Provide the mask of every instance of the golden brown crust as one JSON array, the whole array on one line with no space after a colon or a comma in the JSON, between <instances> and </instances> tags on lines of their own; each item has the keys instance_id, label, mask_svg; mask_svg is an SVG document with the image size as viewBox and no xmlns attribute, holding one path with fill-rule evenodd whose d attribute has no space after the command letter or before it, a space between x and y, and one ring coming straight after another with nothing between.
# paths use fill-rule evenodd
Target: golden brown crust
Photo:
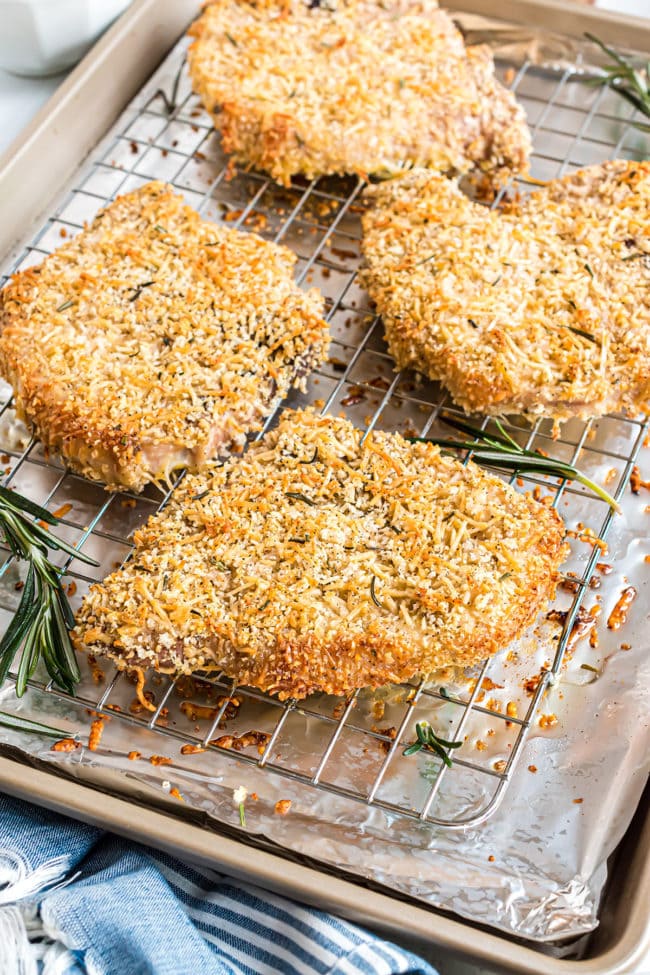
<instances>
[{"instance_id":1,"label":"golden brown crust","mask_svg":"<svg viewBox=\"0 0 650 975\"><path fill-rule=\"evenodd\" d=\"M650 256L650 162L613 161L571 174L499 213L468 200L453 182L421 169L366 191L372 207L363 217L365 268L361 275L383 318L389 348L400 368L411 367L443 383L457 403L468 411L586 418L619 409L647 413L650 399L650 276Z\"/></svg>"},{"instance_id":2,"label":"golden brown crust","mask_svg":"<svg viewBox=\"0 0 650 975\"><path fill-rule=\"evenodd\" d=\"M218 0L210 4L189 32L195 37L188 54L193 85L222 134L224 148L239 162L267 171L284 185L297 173L313 178L325 174L380 174L407 165L423 165L448 172L489 171L494 181L527 168L531 142L522 109L496 79L491 54L486 47L466 48L449 15L438 9L435 0L348 0L310 5L301 0Z\"/></svg>"},{"instance_id":3,"label":"golden brown crust","mask_svg":"<svg viewBox=\"0 0 650 975\"><path fill-rule=\"evenodd\" d=\"M241 457L205 475L187 477L165 509L136 534L133 560L90 590L79 613L73 637L77 648L108 655L124 668L153 666L170 674L219 669L238 681L284 697L302 697L317 691L343 695L358 687L404 681L448 664L469 665L503 648L530 623L554 591L557 567L566 554L560 517L472 464L463 466L429 444L409 443L396 434L375 432L361 445L362 433L345 420L317 416L309 411L283 414L278 427Z\"/></svg>"},{"instance_id":4,"label":"golden brown crust","mask_svg":"<svg viewBox=\"0 0 650 975\"><path fill-rule=\"evenodd\" d=\"M105 207L87 228L36 266L16 274L0 294L0 372L14 387L17 410L49 448L62 454L72 468L88 477L139 491L148 481L166 480L175 467L201 469L210 458L239 447L280 399L326 356L328 342L327 327L321 316L324 301L316 289L304 294L292 281L295 256L288 249L247 234L204 222L169 186L151 182Z\"/></svg>"}]
</instances>

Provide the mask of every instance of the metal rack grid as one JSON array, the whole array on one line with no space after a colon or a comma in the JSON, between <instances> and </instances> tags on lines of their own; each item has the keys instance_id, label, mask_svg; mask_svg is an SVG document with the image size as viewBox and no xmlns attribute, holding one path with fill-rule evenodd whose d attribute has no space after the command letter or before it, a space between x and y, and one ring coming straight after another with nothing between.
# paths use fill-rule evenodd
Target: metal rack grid
<instances>
[{"instance_id":1,"label":"metal rack grid","mask_svg":"<svg viewBox=\"0 0 650 975\"><path fill-rule=\"evenodd\" d=\"M483 704L483 689L495 662L488 659L472 672L468 689L453 690L416 682L405 687L399 702L391 704L394 726L382 729L358 716L359 693L333 706L319 698L283 703L219 676L183 683L208 700L209 721L201 732L170 718L179 684L171 678L156 677L147 685L156 708L150 715L117 708L115 701L129 679L106 663L100 697L91 680L83 683L74 701L90 709L209 750L213 763L235 760L414 819L454 829L479 824L495 810L512 775L544 695L561 668L567 644L601 551L596 544L567 582L574 592L553 657L542 669L522 717ZM8 272L37 263L111 198L155 177L172 183L202 215L289 245L299 254L297 283L317 283L325 293L333 340L330 361L310 379L308 402L321 400L324 413L342 406L360 426L394 428L409 410L408 430L423 436L439 427L441 410L458 413L436 385L416 383L407 373L392 373L378 318L372 314L354 280L359 259L361 182L350 179L296 180L290 189L282 189L260 174L228 170L209 119L191 92L183 67L185 42L181 42L80 172L72 187ZM534 139L533 177L545 180L582 165L621 155L636 158L631 117L619 118L620 104L611 93L577 85L571 71L542 70L526 63L516 72L504 65L498 68L527 109ZM0 442L6 469L3 482L29 494L38 480L37 501L62 514L60 532L103 559L97 577L69 560L60 566L81 595L87 586L129 555L132 528L169 500L174 488L162 500L151 488L142 495L110 495L66 470L32 439L19 448ZM476 715L509 732L508 759L486 764L460 750L454 756L453 771L437 760L425 794L414 808L413 797L397 797L387 789L405 745L412 740L415 713L443 709L451 727L446 736L463 737ZM621 499L646 433L642 423L632 418L612 417L616 436L597 446L592 440L598 424L571 422L557 441L545 420L531 426L511 417L506 428L524 447L540 446L570 462L623 464L611 491ZM552 504L590 505L597 539L604 541L612 518L611 509L576 486L539 477L513 475L511 482L552 495ZM277 747L294 716L318 724L323 745L308 770L284 763ZM267 739L256 755L214 744L233 712L233 699L238 700L237 725L251 708L264 717ZM337 763L344 735L359 736L358 742L379 744L377 765L364 786L350 785ZM468 812L455 804L452 783L459 775L480 779L481 802ZM11 611L11 556L7 551L0 572L0 602ZM157 87L171 92L175 78L180 78L178 102L170 114ZM34 679L31 685L63 699L73 700L57 688ZM0 430L12 413L9 393L0 410ZM290 396L289 406L305 403L305 396ZM532 182L518 179L518 188L527 192ZM368 381L367 371L380 373Z\"/></svg>"}]
</instances>

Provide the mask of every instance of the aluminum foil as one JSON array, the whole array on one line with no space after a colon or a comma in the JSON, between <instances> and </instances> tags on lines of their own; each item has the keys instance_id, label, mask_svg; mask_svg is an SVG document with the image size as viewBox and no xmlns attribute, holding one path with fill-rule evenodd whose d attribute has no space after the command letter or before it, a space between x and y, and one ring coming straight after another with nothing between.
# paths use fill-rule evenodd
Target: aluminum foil
<instances>
[{"instance_id":1,"label":"aluminum foil","mask_svg":"<svg viewBox=\"0 0 650 975\"><path fill-rule=\"evenodd\" d=\"M650 545L648 538L650 491L641 486L637 495L626 488L601 558L612 571L594 570L598 588L589 589L584 606L594 610L595 637L586 632L575 644L533 715L529 713L536 677L554 661L561 627L552 619L542 620L485 671L437 674L431 682L462 702L453 706L443 698L418 698L376 796L404 810L402 815L335 792L367 793L386 757L386 745L371 730L378 725L398 727L409 707L409 687L361 692L353 709L332 698L313 698L291 710L260 768L232 752L181 753L182 746L208 733L210 723L186 703L213 708L220 688L183 683L165 697L169 681L152 674L146 687L165 710L150 730L127 676L115 681L109 664L86 662L77 700L50 692L36 682L19 702L8 684L0 694L0 708L52 724L82 743L71 752L54 751L48 739L0 728L0 743L64 773L141 801L175 802L177 815L198 815L277 845L469 919L533 941L556 944L594 929L610 856L631 820L648 772L648 660L647 630ZM228 220L242 205L256 230L271 238L282 222L283 191L256 184L258 197L239 176L229 183L219 175L225 162L198 103L188 96L187 77L181 79L182 112L165 128L161 104L150 110L156 89L170 91L186 44L181 42L70 184L78 193L63 195L51 208L60 220L84 219L110 194L152 178L171 178L210 218ZM352 275L358 262L358 219L351 209L332 232L344 265L338 270L319 263L311 229L333 218L317 210L301 212L283 238L301 254L300 266L331 300L332 360L292 404L327 400L362 425L370 416L384 429L420 430L441 394L436 387L409 381L388 399L377 377L392 377L379 330ZM74 541L92 529L84 548L101 561L95 574L72 564L76 604L93 578L100 578L129 553L128 534L155 509L155 494L136 499L105 496L100 488L68 474L35 444L8 409L0 419L0 458L17 489L64 512L62 534ZM621 483L641 429L627 419L611 417L594 424L568 423L556 443L543 423L535 433L548 451L567 460L577 453L581 468L614 491ZM461 730L463 743L430 811L449 823L490 813L499 779L488 773L505 767L522 731L520 725L502 720L509 704L513 716L530 715L531 726L501 803L482 824L457 831L413 819L439 775L440 764L426 755L402 756L417 720L425 717L450 736ZM571 555L563 570L581 577L593 553L594 538L605 523L607 507L580 489L564 492L559 508L571 534ZM248 696L212 737L274 730L281 713L276 703ZM6 625L19 600L20 573L13 564L0 579L0 626ZM578 124L569 112L594 92L570 90L554 118L576 145ZM322 787L308 786L290 775L312 773L325 752L342 711L346 722L321 776ZM623 591L631 585L638 591L620 630L606 625ZM535 102L557 91L558 70L554 67L535 75ZM87 748L92 711L101 699L106 723L97 750ZM603 159L618 140L620 123L607 117L607 137L598 141ZM62 224L55 219L37 238L43 250L57 245ZM537 132L538 159L546 160L556 134ZM232 793L242 785L247 791L244 828ZM573 595L563 588L553 608L560 613L570 606ZM170 176L169 157L184 153L181 174ZM650 450L641 449L639 467L650 473ZM18 256L22 267L41 258L32 252ZM470 698L479 705L458 725ZM280 815L275 804L290 799L289 812ZM353 361L343 387L339 371ZM576 54L566 41L561 60ZM622 152L641 152L635 142Z\"/></svg>"}]
</instances>

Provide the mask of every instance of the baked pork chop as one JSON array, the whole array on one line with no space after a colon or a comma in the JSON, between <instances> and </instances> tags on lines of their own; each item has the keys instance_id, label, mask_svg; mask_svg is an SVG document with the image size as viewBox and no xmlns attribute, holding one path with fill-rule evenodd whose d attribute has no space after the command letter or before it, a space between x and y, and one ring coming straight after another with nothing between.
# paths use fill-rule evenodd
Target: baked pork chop
<instances>
[{"instance_id":1,"label":"baked pork chop","mask_svg":"<svg viewBox=\"0 0 650 975\"><path fill-rule=\"evenodd\" d=\"M173 468L201 469L209 459L241 445L281 398L324 358L328 345L327 327L321 316L323 301L318 291L303 292L292 281L295 254L256 236L207 223L168 187L156 181L117 199L101 212L86 229L36 266L17 274L0 294L0 372L13 385L17 410L47 447L62 454L72 469L115 488L122 486L139 492L149 481L166 481Z\"/></svg>"},{"instance_id":2,"label":"baked pork chop","mask_svg":"<svg viewBox=\"0 0 650 975\"><path fill-rule=\"evenodd\" d=\"M181 673L210 669L283 698L300 698L317 691L343 695L363 686L400 682L449 664L469 665L503 648L531 622L555 590L557 567L566 555L563 524L557 514L471 463L464 466L429 443L409 443L396 433L373 432L366 438L346 420L287 410L274 430L239 459L233 458L214 471L184 478L168 506L136 534L133 560L90 589L79 612L73 638L76 648L111 657L120 668Z\"/></svg>"},{"instance_id":3,"label":"baked pork chop","mask_svg":"<svg viewBox=\"0 0 650 975\"><path fill-rule=\"evenodd\" d=\"M222 134L224 147L237 162L267 171L276 181L287 184L295 173L312 178L325 174L379 174L409 164L429 166L444 172L491 171L496 182L508 173L526 170L531 143L524 114L512 95L496 80L491 52L485 47L466 48L460 33L434 0L341 0L328 4L301 0L217 0L209 5L189 32L196 38L189 51L189 65L194 87Z\"/></svg>"},{"instance_id":4,"label":"baked pork chop","mask_svg":"<svg viewBox=\"0 0 650 975\"><path fill-rule=\"evenodd\" d=\"M588 418L616 410L647 413L650 396L650 162L612 161L573 173L499 212L469 201L453 182L421 169L367 190L371 209L363 217L365 268L362 277L382 316L390 351L400 368L410 367L442 383L463 409L494 415L511 413L567 419L573 416Z\"/></svg>"}]
</instances>

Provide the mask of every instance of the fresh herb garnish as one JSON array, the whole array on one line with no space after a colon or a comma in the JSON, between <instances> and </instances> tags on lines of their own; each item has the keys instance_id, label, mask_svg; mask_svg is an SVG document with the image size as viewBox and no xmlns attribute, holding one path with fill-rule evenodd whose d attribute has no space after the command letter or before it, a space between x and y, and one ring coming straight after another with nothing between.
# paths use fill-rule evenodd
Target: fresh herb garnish
<instances>
[{"instance_id":1,"label":"fresh herb garnish","mask_svg":"<svg viewBox=\"0 0 650 975\"><path fill-rule=\"evenodd\" d=\"M158 89L153 97L161 97L164 103L167 114L171 116L177 107L177 97L180 80L185 64L186 56L184 56L178 69L173 85L171 95L169 97L162 89Z\"/></svg>"},{"instance_id":2,"label":"fresh herb garnish","mask_svg":"<svg viewBox=\"0 0 650 975\"><path fill-rule=\"evenodd\" d=\"M589 264L585 262L584 267L584 268L588 273L593 280L594 276L594 275L592 270Z\"/></svg>"},{"instance_id":3,"label":"fresh herb garnish","mask_svg":"<svg viewBox=\"0 0 650 975\"><path fill-rule=\"evenodd\" d=\"M448 692L444 686L440 686L439 689L439 695L448 700L450 700L450 696Z\"/></svg>"},{"instance_id":4,"label":"fresh herb garnish","mask_svg":"<svg viewBox=\"0 0 650 975\"><path fill-rule=\"evenodd\" d=\"M237 42L231 34L227 31L226 30L225 35L226 37L233 46L238 47L238 43Z\"/></svg>"},{"instance_id":5,"label":"fresh herb garnish","mask_svg":"<svg viewBox=\"0 0 650 975\"><path fill-rule=\"evenodd\" d=\"M411 442L420 442L431 443L450 450L470 451L475 461L500 469L512 470L517 472L543 474L581 483L619 513L621 509L615 499L603 488L580 471L572 464L545 456L537 451L521 447L505 430L499 420L495 420L499 433L489 433L475 426L442 413L439 418L450 426L474 437L475 441L454 441L441 438L411 437L405 438Z\"/></svg>"},{"instance_id":6,"label":"fresh herb garnish","mask_svg":"<svg viewBox=\"0 0 650 975\"><path fill-rule=\"evenodd\" d=\"M195 501L199 501L206 497L210 492L210 489L205 489L205 490L199 493L192 496L191 500Z\"/></svg>"},{"instance_id":7,"label":"fresh herb garnish","mask_svg":"<svg viewBox=\"0 0 650 975\"><path fill-rule=\"evenodd\" d=\"M600 670L592 665L584 663L579 666L583 669L594 673L595 674L600 676Z\"/></svg>"},{"instance_id":8,"label":"fresh herb garnish","mask_svg":"<svg viewBox=\"0 0 650 975\"><path fill-rule=\"evenodd\" d=\"M376 584L376 576L373 575L371 580L370 587L370 591L371 597L376 606L381 609L384 609L385 607L377 597L375 588Z\"/></svg>"},{"instance_id":9,"label":"fresh herb garnish","mask_svg":"<svg viewBox=\"0 0 650 975\"><path fill-rule=\"evenodd\" d=\"M13 730L34 733L56 738L76 737L76 735L70 733L23 717L5 712L0 710L0 726L12 729Z\"/></svg>"},{"instance_id":10,"label":"fresh herb garnish","mask_svg":"<svg viewBox=\"0 0 650 975\"><path fill-rule=\"evenodd\" d=\"M66 301L56 309L57 313L63 312L69 308L76 302L72 299Z\"/></svg>"},{"instance_id":11,"label":"fresh herb garnish","mask_svg":"<svg viewBox=\"0 0 650 975\"><path fill-rule=\"evenodd\" d=\"M285 492L285 496L293 499L302 501L310 506L316 506L316 503L305 495L299 492Z\"/></svg>"},{"instance_id":12,"label":"fresh herb garnish","mask_svg":"<svg viewBox=\"0 0 650 975\"><path fill-rule=\"evenodd\" d=\"M416 730L417 740L402 751L404 756L409 756L416 753L422 749L433 751L444 763L448 767L452 767L452 760L444 749L456 749L462 746L463 741L449 741L439 737L427 721L422 721L416 723Z\"/></svg>"},{"instance_id":13,"label":"fresh herb garnish","mask_svg":"<svg viewBox=\"0 0 650 975\"><path fill-rule=\"evenodd\" d=\"M587 79L585 83L596 86L608 87L617 93L632 105L643 115L650 118L650 64L643 69L638 69L631 61L608 46L596 36L590 33L585 33L586 37L595 44L605 53L612 58L614 63L602 67L602 74L594 78ZM650 124L632 121L631 125L641 131L650 133Z\"/></svg>"},{"instance_id":14,"label":"fresh herb garnish","mask_svg":"<svg viewBox=\"0 0 650 975\"><path fill-rule=\"evenodd\" d=\"M89 565L99 565L95 561L48 531L40 522L55 526L59 521L50 512L26 498L0 486L0 527L14 558L28 562L28 570L18 608L0 644L0 685L4 682L14 659L22 647L16 682L16 695L21 697L40 660L44 662L49 675L58 686L71 693L80 679L79 667L71 645L68 631L74 626L74 618L60 579L59 571L47 558L48 549L63 551ZM32 521L27 515L35 516L39 521Z\"/></svg>"}]
</instances>

